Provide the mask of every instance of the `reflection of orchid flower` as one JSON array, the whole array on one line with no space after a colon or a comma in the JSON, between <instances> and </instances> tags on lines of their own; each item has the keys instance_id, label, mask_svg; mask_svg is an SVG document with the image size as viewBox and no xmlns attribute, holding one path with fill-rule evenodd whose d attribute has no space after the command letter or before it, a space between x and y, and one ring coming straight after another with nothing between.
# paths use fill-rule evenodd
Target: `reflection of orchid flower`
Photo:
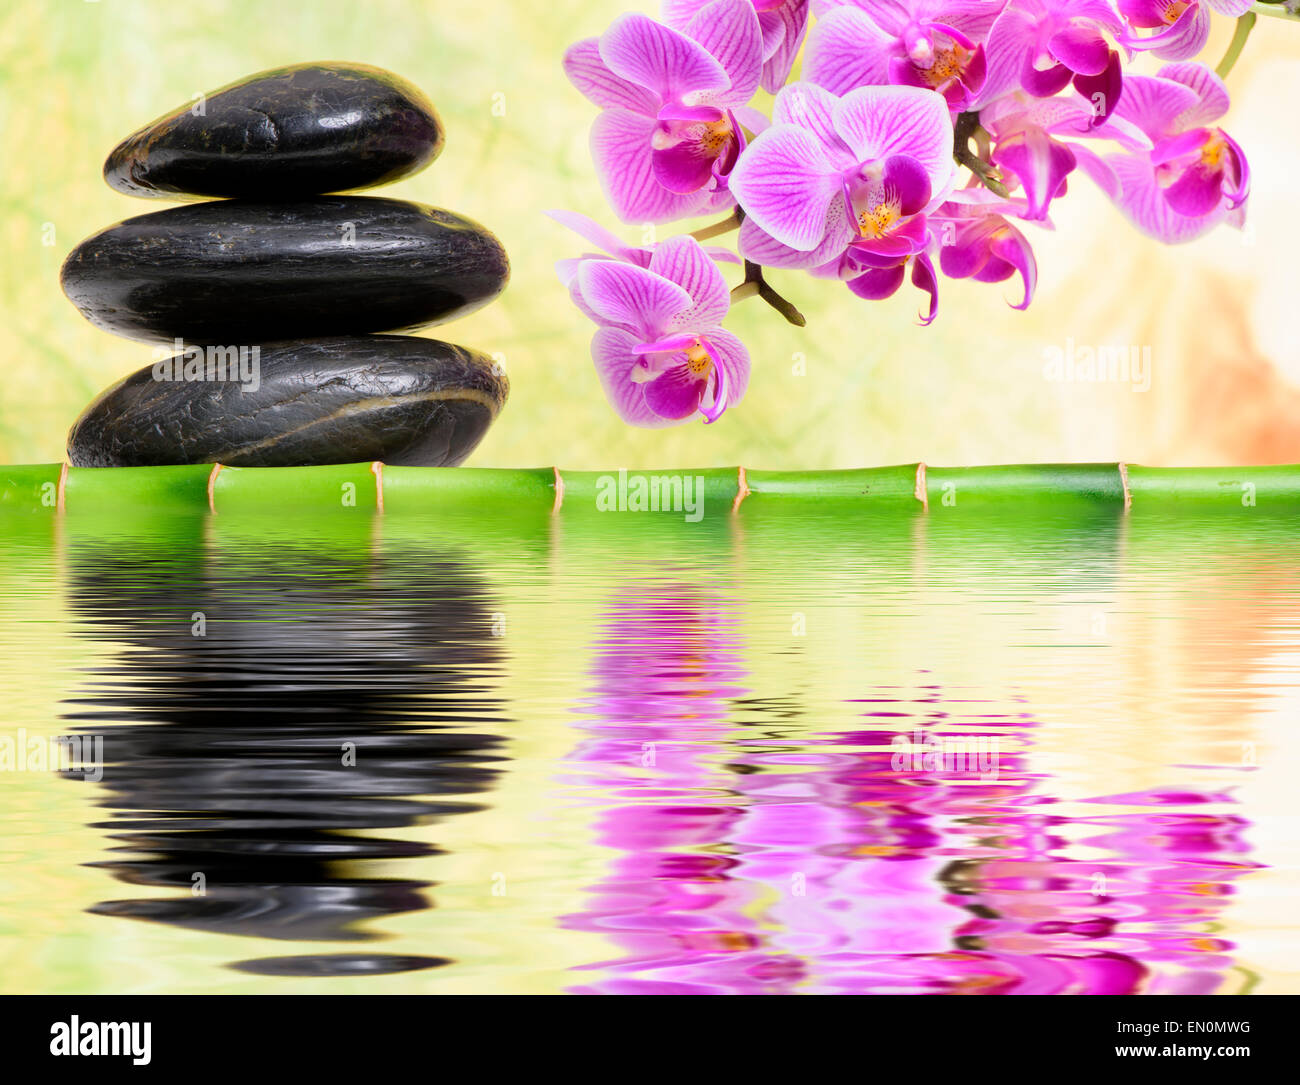
<instances>
[{"instance_id":1,"label":"reflection of orchid flower","mask_svg":"<svg viewBox=\"0 0 1300 1085\"><path fill-rule=\"evenodd\" d=\"M1153 810L1072 820L1100 828L1088 859L1071 855L1027 762L1028 717L1001 719L992 733L962 729L932 693L893 716L910 715L918 727L943 725L962 740L999 736L997 776L974 783L968 774L933 764L900 771L887 724L773 742L766 732L727 723L744 678L731 617L705 592L655 584L653 601L624 597L602 627L593 665L593 696L582 707L587 737L569 761L583 770L584 792L603 807L596 821L597 840L617 852L580 914L564 917L565 927L604 934L623 954L579 969L594 974L574 990L605 993L909 993L1048 994L1207 993L1221 988L1231 946L1206 932L1224 906L1230 881L1250 868L1238 818L1187 811L1189 807L1231 798L1193 791L1140 793L1094 800Z\"/></svg>"}]
</instances>

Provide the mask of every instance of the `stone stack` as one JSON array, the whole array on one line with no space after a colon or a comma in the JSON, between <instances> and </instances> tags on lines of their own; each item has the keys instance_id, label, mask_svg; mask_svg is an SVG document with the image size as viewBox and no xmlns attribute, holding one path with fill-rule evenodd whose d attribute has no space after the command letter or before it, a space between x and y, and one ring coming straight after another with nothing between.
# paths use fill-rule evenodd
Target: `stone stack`
<instances>
[{"instance_id":1,"label":"stone stack","mask_svg":"<svg viewBox=\"0 0 1300 1085\"><path fill-rule=\"evenodd\" d=\"M431 339L395 334L446 322L481 308L500 294L510 276L506 252L489 230L455 213L391 198L326 194L385 184L428 166L443 148L443 127L431 103L415 88L389 73L367 66L326 62L271 70L223 88L148 125L113 149L104 167L105 180L118 191L139 197L204 200L124 220L77 245L61 268L63 292L92 324L122 336L168 346L155 362L103 392L81 415L69 434L68 459L75 466L136 466L214 462L237 466L295 466L380 460L394 465L457 465L474 449L505 402L509 387L498 365L481 353Z\"/></svg>"}]
</instances>

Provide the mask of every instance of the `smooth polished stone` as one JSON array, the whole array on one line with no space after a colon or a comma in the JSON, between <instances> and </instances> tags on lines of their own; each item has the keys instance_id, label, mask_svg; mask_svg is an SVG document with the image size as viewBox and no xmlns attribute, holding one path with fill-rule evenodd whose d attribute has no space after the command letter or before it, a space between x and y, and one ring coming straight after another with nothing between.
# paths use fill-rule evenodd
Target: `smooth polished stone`
<instances>
[{"instance_id":1,"label":"smooth polished stone","mask_svg":"<svg viewBox=\"0 0 1300 1085\"><path fill-rule=\"evenodd\" d=\"M483 226L451 212L405 201L361 196L326 196L291 202L213 201L176 207L127 219L86 239L69 254L60 273L64 292L88 320L100 328L133 339L168 343L176 338L237 346L279 339L411 330L459 318L487 304L502 291L509 277L509 261L498 239Z\"/></svg>"},{"instance_id":2,"label":"smooth polished stone","mask_svg":"<svg viewBox=\"0 0 1300 1085\"><path fill-rule=\"evenodd\" d=\"M379 460L398 466L457 466L475 449L507 399L509 383L493 360L476 351L430 339L401 336L357 336L262 344L241 353L198 347L135 372L101 394L87 407L68 434L68 463L78 467L147 466L217 462L233 466L302 466Z\"/></svg>"},{"instance_id":3,"label":"smooth polished stone","mask_svg":"<svg viewBox=\"0 0 1300 1085\"><path fill-rule=\"evenodd\" d=\"M110 152L103 171L108 185L128 195L171 199L191 197L291 198L381 185L412 175L431 163L443 149L445 131L431 102L417 88L392 73L363 64L310 63L266 71L231 84L176 109L134 133Z\"/></svg>"}]
</instances>

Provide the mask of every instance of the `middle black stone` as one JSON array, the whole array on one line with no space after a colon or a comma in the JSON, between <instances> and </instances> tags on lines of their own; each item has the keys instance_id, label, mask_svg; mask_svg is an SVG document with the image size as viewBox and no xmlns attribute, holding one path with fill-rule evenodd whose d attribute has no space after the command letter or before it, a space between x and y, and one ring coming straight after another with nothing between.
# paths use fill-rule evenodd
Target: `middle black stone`
<instances>
[{"instance_id":1,"label":"middle black stone","mask_svg":"<svg viewBox=\"0 0 1300 1085\"><path fill-rule=\"evenodd\" d=\"M180 338L197 343L246 344L269 340L410 330L459 318L487 304L501 292L510 276L507 256L499 241L483 226L450 212L410 202L374 197L324 197L287 203L219 199L130 218L87 239L70 252L60 275L64 292L88 320L107 331L140 341L167 342Z\"/></svg>"}]
</instances>

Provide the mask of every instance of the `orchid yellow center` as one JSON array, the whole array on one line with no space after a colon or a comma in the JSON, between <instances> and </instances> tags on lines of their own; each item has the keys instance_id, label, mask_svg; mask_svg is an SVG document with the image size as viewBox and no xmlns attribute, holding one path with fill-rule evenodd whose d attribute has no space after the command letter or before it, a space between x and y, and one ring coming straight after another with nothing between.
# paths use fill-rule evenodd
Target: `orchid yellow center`
<instances>
[{"instance_id":1,"label":"orchid yellow center","mask_svg":"<svg viewBox=\"0 0 1300 1085\"><path fill-rule=\"evenodd\" d=\"M1191 0L1173 0L1165 4L1162 11L1162 16L1167 24L1171 25L1176 22L1191 4Z\"/></svg>"},{"instance_id":2,"label":"orchid yellow center","mask_svg":"<svg viewBox=\"0 0 1300 1085\"><path fill-rule=\"evenodd\" d=\"M890 232L901 216L901 210L896 200L884 200L859 212L857 218L858 228L861 236L874 239L882 238Z\"/></svg>"},{"instance_id":3,"label":"orchid yellow center","mask_svg":"<svg viewBox=\"0 0 1300 1085\"><path fill-rule=\"evenodd\" d=\"M702 130L699 137L699 145L706 154L711 157L716 157L722 154L735 134L729 119L725 117L717 121L706 123L701 126Z\"/></svg>"},{"instance_id":4,"label":"orchid yellow center","mask_svg":"<svg viewBox=\"0 0 1300 1085\"><path fill-rule=\"evenodd\" d=\"M705 379L713 369L713 362L709 353L698 343L687 350L686 364L691 374L698 379Z\"/></svg>"},{"instance_id":5,"label":"orchid yellow center","mask_svg":"<svg viewBox=\"0 0 1300 1085\"><path fill-rule=\"evenodd\" d=\"M922 77L932 88L939 88L962 75L968 57L970 52L955 43L952 47L938 50L935 54L931 66L919 69Z\"/></svg>"},{"instance_id":6,"label":"orchid yellow center","mask_svg":"<svg viewBox=\"0 0 1300 1085\"><path fill-rule=\"evenodd\" d=\"M1212 134L1201 147L1201 162L1210 169L1218 169L1221 165L1221 161L1227 144L1220 134Z\"/></svg>"}]
</instances>

